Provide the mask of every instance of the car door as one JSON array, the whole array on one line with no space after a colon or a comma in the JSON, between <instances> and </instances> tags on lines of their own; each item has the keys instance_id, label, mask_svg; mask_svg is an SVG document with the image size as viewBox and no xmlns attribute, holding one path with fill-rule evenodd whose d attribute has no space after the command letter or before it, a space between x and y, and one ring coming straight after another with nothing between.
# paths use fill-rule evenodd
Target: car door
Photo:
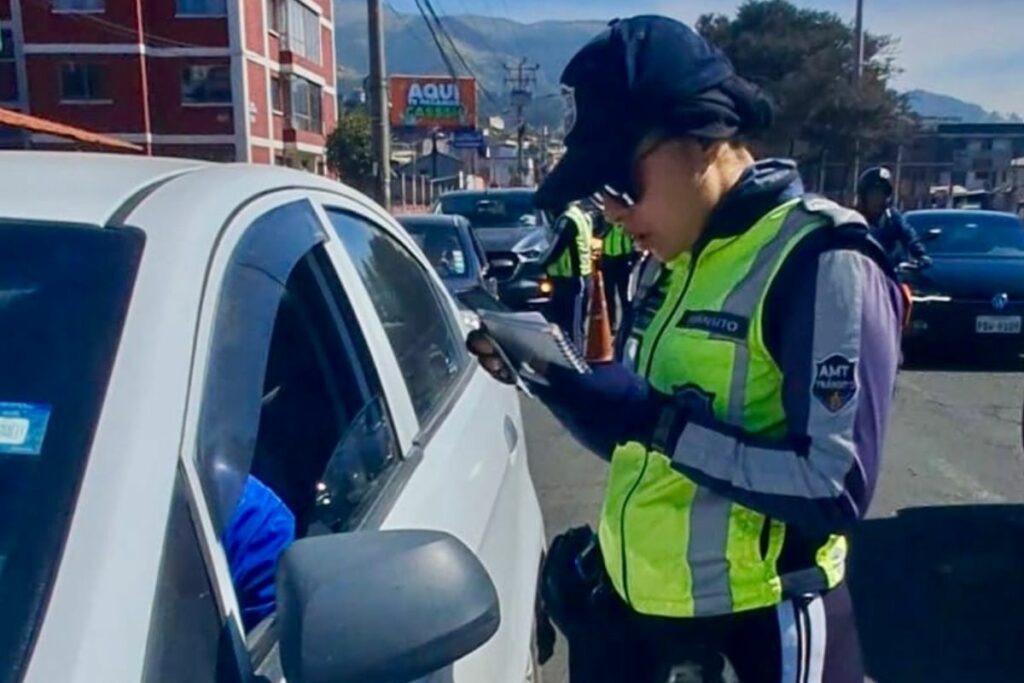
<instances>
[{"instance_id":1,"label":"car door","mask_svg":"<svg viewBox=\"0 0 1024 683\"><path fill-rule=\"evenodd\" d=\"M270 681L283 681L273 625L273 567L292 539L377 525L420 461L412 439L416 419L387 339L367 337L360 317L335 266L337 245L309 198L299 191L276 192L240 208L222 235L208 273L200 315L180 463L181 479L207 575L183 570L188 525L172 517L163 558L147 656L146 681L241 681L253 669ZM198 626L205 639L202 647L184 629ZM235 662L239 679L225 674L224 662ZM216 675L209 669L210 660L218 662ZM383 335L378 322L369 332Z\"/></svg>"},{"instance_id":2,"label":"car door","mask_svg":"<svg viewBox=\"0 0 1024 683\"><path fill-rule=\"evenodd\" d=\"M527 467L519 404L515 391L492 381L468 354L454 304L408 235L385 216L329 196L319 196L327 218L343 249L341 270L355 272L364 286L361 294L352 291L353 300L364 296L376 313L410 396L418 428L413 443L424 459L382 523L387 527L439 528L457 536L478 554L498 587L503 620L499 632L484 648L456 665L456 681L522 681L529 664L530 638L536 577L543 539L539 510Z\"/></svg>"}]
</instances>

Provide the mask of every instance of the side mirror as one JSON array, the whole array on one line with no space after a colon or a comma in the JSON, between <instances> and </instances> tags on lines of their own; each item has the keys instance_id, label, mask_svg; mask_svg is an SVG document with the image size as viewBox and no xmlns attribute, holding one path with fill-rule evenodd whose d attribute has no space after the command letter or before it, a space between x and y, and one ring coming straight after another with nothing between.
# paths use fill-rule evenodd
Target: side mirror
<instances>
[{"instance_id":1,"label":"side mirror","mask_svg":"<svg viewBox=\"0 0 1024 683\"><path fill-rule=\"evenodd\" d=\"M500 616L497 592L482 564L464 544L448 534L430 531L355 532L304 539L294 543L282 557L277 570L277 597L281 663L288 683L394 683L415 681L450 665L486 643L498 629Z\"/></svg>"}]
</instances>

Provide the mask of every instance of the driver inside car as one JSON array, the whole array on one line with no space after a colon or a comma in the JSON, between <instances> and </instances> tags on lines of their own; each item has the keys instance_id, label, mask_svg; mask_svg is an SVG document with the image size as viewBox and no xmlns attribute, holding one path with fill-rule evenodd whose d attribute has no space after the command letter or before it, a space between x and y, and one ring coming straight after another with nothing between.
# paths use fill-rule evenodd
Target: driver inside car
<instances>
[{"instance_id":1,"label":"driver inside car","mask_svg":"<svg viewBox=\"0 0 1024 683\"><path fill-rule=\"evenodd\" d=\"M295 516L284 502L268 487L256 477L249 475L239 501L223 533L222 539L245 628L248 632L276 609L275 589L275 573L278 559L295 539L296 529Z\"/></svg>"}]
</instances>

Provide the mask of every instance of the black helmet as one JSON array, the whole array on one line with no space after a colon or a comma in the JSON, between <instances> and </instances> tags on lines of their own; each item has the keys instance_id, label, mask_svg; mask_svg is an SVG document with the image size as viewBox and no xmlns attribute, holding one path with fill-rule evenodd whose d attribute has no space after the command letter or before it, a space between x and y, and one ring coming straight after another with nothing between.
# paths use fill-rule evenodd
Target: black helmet
<instances>
[{"instance_id":1,"label":"black helmet","mask_svg":"<svg viewBox=\"0 0 1024 683\"><path fill-rule=\"evenodd\" d=\"M885 193L887 197L891 197L894 191L894 187L892 173L885 167L880 166L870 168L863 172L858 181L858 194L862 196L866 194L870 189L877 188L881 188Z\"/></svg>"}]
</instances>

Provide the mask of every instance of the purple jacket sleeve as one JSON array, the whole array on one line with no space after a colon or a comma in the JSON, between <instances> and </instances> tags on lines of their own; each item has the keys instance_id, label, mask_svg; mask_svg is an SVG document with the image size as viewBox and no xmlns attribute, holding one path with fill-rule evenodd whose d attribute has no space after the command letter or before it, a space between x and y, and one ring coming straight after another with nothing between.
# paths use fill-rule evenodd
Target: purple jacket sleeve
<instances>
[{"instance_id":1,"label":"purple jacket sleeve","mask_svg":"<svg viewBox=\"0 0 1024 683\"><path fill-rule=\"evenodd\" d=\"M875 488L899 359L901 300L897 285L868 257L856 251L840 250L821 253L804 273L803 286L792 288L788 309L779 317L777 361L783 373L783 403L789 435L779 440L757 440L743 432L706 418L691 418L669 444L674 467L707 488L762 513L816 533L840 531L864 515Z\"/></svg>"}]
</instances>

